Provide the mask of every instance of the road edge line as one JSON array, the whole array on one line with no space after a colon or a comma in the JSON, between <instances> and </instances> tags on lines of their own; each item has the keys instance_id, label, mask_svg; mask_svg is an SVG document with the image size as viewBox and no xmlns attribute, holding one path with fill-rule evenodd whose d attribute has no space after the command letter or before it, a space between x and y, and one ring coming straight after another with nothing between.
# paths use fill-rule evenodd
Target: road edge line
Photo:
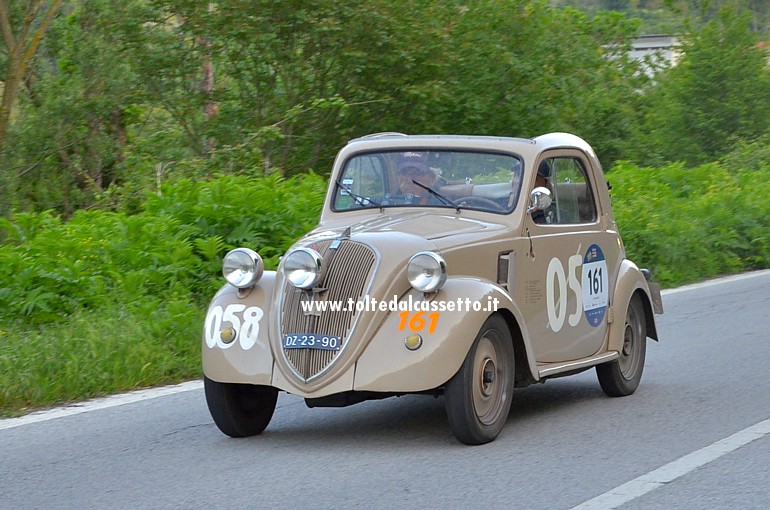
<instances>
[{"instance_id":1,"label":"road edge line","mask_svg":"<svg viewBox=\"0 0 770 510\"><path fill-rule=\"evenodd\" d=\"M75 415L97 410L115 407L137 402L189 391L198 390L204 386L202 380L194 380L179 384L133 391L90 400L70 405L32 413L19 417L0 420L0 430L5 430L27 425Z\"/></svg>"},{"instance_id":2,"label":"road edge line","mask_svg":"<svg viewBox=\"0 0 770 510\"><path fill-rule=\"evenodd\" d=\"M663 295L676 294L693 290L701 289L732 282L770 275L770 269L766 269L720 277L702 282L680 286L675 288L661 290Z\"/></svg>"},{"instance_id":3,"label":"road edge line","mask_svg":"<svg viewBox=\"0 0 770 510\"><path fill-rule=\"evenodd\" d=\"M685 455L656 469L603 493L572 508L571 510L611 510L619 507L675 480L701 467L758 439L770 434L770 419L766 419L731 435Z\"/></svg>"}]
</instances>

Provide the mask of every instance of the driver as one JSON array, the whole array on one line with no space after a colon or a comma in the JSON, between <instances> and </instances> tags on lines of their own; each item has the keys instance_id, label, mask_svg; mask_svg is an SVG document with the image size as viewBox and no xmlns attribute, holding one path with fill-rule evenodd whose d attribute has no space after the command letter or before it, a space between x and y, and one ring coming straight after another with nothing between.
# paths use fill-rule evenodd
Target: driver
<instances>
[{"instance_id":1,"label":"driver","mask_svg":"<svg viewBox=\"0 0 770 510\"><path fill-rule=\"evenodd\" d=\"M434 189L439 181L439 176L437 171L427 165L422 154L414 152L408 152L403 154L402 160L398 163L397 172L399 188L405 199L407 204L422 205L428 205L433 197L428 191L413 182L418 182L424 186Z\"/></svg>"}]
</instances>

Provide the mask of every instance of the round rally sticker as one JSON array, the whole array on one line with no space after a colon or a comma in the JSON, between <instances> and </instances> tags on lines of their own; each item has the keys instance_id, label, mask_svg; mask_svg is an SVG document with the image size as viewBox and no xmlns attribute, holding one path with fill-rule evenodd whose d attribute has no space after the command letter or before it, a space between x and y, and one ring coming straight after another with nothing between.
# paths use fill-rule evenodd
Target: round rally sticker
<instances>
[{"instance_id":1,"label":"round rally sticker","mask_svg":"<svg viewBox=\"0 0 770 510\"><path fill-rule=\"evenodd\" d=\"M608 303L608 275L607 264L601 248L597 245L593 243L588 249L584 257L582 269L582 283L583 305L586 318L589 324L594 327L598 326L603 322Z\"/></svg>"}]
</instances>

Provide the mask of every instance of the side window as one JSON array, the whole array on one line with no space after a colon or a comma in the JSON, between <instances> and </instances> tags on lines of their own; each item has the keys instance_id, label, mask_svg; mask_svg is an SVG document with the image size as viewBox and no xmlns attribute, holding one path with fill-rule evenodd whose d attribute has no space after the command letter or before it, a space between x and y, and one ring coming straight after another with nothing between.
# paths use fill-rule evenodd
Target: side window
<instances>
[{"instance_id":1,"label":"side window","mask_svg":"<svg viewBox=\"0 0 770 510\"><path fill-rule=\"evenodd\" d=\"M550 179L555 207L555 217L553 223L564 224L575 224L596 222L597 212L591 189L585 168L579 159L570 157L558 157L551 160L552 175Z\"/></svg>"}]
</instances>

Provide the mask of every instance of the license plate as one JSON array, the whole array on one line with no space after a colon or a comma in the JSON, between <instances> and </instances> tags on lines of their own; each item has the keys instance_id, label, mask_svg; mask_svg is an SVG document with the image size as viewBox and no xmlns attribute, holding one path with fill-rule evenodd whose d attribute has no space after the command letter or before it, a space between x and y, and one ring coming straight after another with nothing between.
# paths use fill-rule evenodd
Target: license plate
<instances>
[{"instance_id":1,"label":"license plate","mask_svg":"<svg viewBox=\"0 0 770 510\"><path fill-rule=\"evenodd\" d=\"M309 349L332 350L339 350L341 346L341 337L315 334L286 334L283 338L283 348L288 349Z\"/></svg>"}]
</instances>

